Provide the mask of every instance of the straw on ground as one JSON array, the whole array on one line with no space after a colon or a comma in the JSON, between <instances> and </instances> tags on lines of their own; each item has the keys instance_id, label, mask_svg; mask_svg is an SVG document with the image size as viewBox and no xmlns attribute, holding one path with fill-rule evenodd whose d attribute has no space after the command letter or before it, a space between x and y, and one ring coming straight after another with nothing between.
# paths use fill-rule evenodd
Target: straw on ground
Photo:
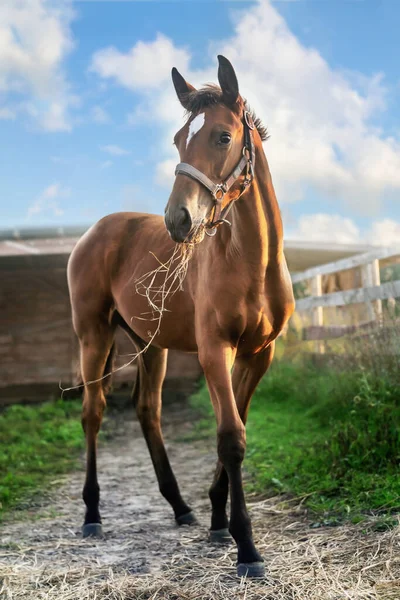
<instances>
[{"instance_id":1,"label":"straw on ground","mask_svg":"<svg viewBox=\"0 0 400 600\"><path fill-rule=\"evenodd\" d=\"M200 441L184 444L170 444L170 454L184 493L193 504L201 524L195 528L176 528L169 508L158 493L155 479L149 477L150 461L137 424L125 418L117 439L101 450L100 457L100 482L103 489L106 539L99 541L82 540L79 536L80 496L83 473L75 473L57 494L57 502L51 493L41 510L57 509L59 515L5 525L2 533L3 545L0 554L0 597L5 599L60 600L305 600L395 600L400 598L400 545L399 528L376 532L373 518L363 524L312 528L302 502L289 503L281 498L249 502L257 543L268 565L267 578L261 581L238 580L234 574L235 546L215 547L208 542L209 508L207 493L214 461L214 449L204 447ZM188 427L187 419L168 413L166 439Z\"/></svg>"}]
</instances>

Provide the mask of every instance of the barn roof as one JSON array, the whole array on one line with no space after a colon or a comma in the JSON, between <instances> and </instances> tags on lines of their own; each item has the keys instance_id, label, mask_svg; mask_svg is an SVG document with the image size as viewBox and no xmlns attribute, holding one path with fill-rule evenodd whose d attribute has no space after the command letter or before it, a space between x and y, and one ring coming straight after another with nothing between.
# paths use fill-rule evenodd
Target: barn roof
<instances>
[{"instance_id":1,"label":"barn roof","mask_svg":"<svg viewBox=\"0 0 400 600\"><path fill-rule=\"evenodd\" d=\"M80 237L90 226L76 227L40 228L0 230L0 268L13 268L34 266L47 267L65 267L70 253ZM350 256L370 251L374 248L368 245L313 242L290 240L285 240L285 253L290 271L294 272L304 270L308 268Z\"/></svg>"},{"instance_id":2,"label":"barn roof","mask_svg":"<svg viewBox=\"0 0 400 600\"><path fill-rule=\"evenodd\" d=\"M0 230L0 268L8 270L33 267L42 268L62 268L66 266L69 254L81 236L89 227L41 228L12 229Z\"/></svg>"}]
</instances>

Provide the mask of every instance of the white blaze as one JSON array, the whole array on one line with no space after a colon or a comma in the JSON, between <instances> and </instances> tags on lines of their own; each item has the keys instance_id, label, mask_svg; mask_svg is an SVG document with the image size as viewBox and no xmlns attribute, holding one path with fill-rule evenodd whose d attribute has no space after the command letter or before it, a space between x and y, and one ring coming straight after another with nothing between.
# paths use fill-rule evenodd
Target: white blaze
<instances>
[{"instance_id":1,"label":"white blaze","mask_svg":"<svg viewBox=\"0 0 400 600\"><path fill-rule=\"evenodd\" d=\"M187 141L187 145L189 144L192 138L203 126L205 121L205 117L204 113L201 113L195 117L191 122L189 127L189 131Z\"/></svg>"}]
</instances>

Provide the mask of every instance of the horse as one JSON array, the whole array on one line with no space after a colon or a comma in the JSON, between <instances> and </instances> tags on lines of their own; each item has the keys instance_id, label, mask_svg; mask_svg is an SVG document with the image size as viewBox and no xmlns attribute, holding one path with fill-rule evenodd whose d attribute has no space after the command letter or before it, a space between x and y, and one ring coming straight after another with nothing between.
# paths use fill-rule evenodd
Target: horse
<instances>
[{"instance_id":1,"label":"horse","mask_svg":"<svg viewBox=\"0 0 400 600\"><path fill-rule=\"evenodd\" d=\"M197 90L172 68L172 79L178 99L186 112L185 124L175 135L174 142L180 157L164 216L131 212L112 213L93 225L78 242L69 259L68 276L73 325L80 344L80 361L83 386L82 424L86 440L86 476L83 491L86 513L82 530L84 537L102 535L96 460L98 435L106 402L116 328L121 327L130 337L137 351L138 372L132 396L162 494L172 507L177 524L193 524L197 519L182 497L165 449L160 421L162 387L165 374L168 348L197 354L205 377L216 419L218 461L209 493L211 504L210 541L221 542L233 539L237 547L237 576L262 577L265 572L264 560L255 546L242 483L242 466L246 445L245 425L252 395L273 358L275 342L294 310L293 290L284 255L282 221L263 144L268 132L240 94L235 70L226 58L218 55L218 85L209 84ZM191 249L184 281L163 298L164 309L157 318L149 309L148 297L134 284L153 272L150 288L160 291L167 264L173 262L177 249ZM228 493L230 497L230 520L226 510Z\"/></svg>"}]
</instances>

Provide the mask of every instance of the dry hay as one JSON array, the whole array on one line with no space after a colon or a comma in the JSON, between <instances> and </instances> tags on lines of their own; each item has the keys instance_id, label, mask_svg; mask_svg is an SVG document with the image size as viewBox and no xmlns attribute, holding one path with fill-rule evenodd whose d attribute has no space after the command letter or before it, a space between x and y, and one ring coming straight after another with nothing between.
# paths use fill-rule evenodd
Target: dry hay
<instances>
[{"instance_id":1,"label":"dry hay","mask_svg":"<svg viewBox=\"0 0 400 600\"><path fill-rule=\"evenodd\" d=\"M345 525L333 528L325 527L311 529L302 507L292 509L268 500L251 505L254 529L258 533L257 544L267 563L267 577L260 581L238 580L234 575L235 549L233 545L224 548L212 546L206 539L206 532L200 528L183 528L179 551L156 572L149 574L129 574L129 565L79 567L68 562L68 551L65 562L43 566L39 556L40 548L36 547L34 554L29 554L29 548L8 549L0 555L0 564L7 557L8 566L1 569L0 598L6 600L28 599L39 600L272 600L400 600L400 545L398 528L382 532L374 532L374 518L359 525ZM76 544L88 543L76 539Z\"/></svg>"}]
</instances>

